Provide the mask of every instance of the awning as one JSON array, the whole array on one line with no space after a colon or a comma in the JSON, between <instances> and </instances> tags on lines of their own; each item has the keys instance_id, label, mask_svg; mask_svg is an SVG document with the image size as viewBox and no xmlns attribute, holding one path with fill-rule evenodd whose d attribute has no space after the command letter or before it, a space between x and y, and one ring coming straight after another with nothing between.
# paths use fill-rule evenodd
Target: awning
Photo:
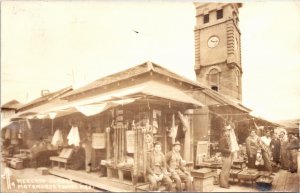
<instances>
[{"instance_id":1,"label":"awning","mask_svg":"<svg viewBox=\"0 0 300 193\"><path fill-rule=\"evenodd\" d=\"M91 116L102 112L112 107L129 104L140 98L141 97L134 97L134 95L139 94L143 94L148 95L179 102L183 103L190 104L200 107L204 106L204 105L187 94L183 91L175 87L170 86L159 82L154 81L150 81L141 84L109 92L91 97L80 99L72 102L64 101L59 99L21 113L18 113L19 116L26 113L35 113L36 116L41 115L47 115L43 117L45 118L51 112L57 112L57 117L64 116L76 112L80 112L87 116Z\"/></svg>"},{"instance_id":2,"label":"awning","mask_svg":"<svg viewBox=\"0 0 300 193\"><path fill-rule=\"evenodd\" d=\"M201 107L205 106L200 102L196 100L187 94L183 91L177 88L163 84L158 82L153 81L148 83L140 92L145 94L154 96L171 100L188 104L192 104Z\"/></svg>"},{"instance_id":3,"label":"awning","mask_svg":"<svg viewBox=\"0 0 300 193\"><path fill-rule=\"evenodd\" d=\"M169 86L159 82L154 81L150 81L141 84L113 91L108 92L104 94L94 96L78 100L67 105L72 106L92 104L97 104L105 102L117 102L121 103L122 101L126 103L126 99L134 99L133 95L137 94L142 93L146 95L154 96L175 101L184 103L188 104L192 104L200 107L204 106L202 103L196 100L187 94L183 91L175 87ZM115 99L120 99L118 100Z\"/></svg>"},{"instance_id":4,"label":"awning","mask_svg":"<svg viewBox=\"0 0 300 193\"><path fill-rule=\"evenodd\" d=\"M1 119L1 129L5 128L6 127L11 124L13 123L8 119Z\"/></svg>"}]
</instances>

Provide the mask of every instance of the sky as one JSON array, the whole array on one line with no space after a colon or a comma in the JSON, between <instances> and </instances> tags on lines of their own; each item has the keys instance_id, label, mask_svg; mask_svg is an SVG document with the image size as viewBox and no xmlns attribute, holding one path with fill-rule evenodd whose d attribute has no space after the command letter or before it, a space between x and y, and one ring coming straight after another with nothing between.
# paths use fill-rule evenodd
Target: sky
<instances>
[{"instance_id":1,"label":"sky","mask_svg":"<svg viewBox=\"0 0 300 193\"><path fill-rule=\"evenodd\" d=\"M46 89L53 91L72 85L76 88L104 76L150 61L156 63L192 80L196 80L194 69L194 46L195 8L192 1L151 1L146 1L2 1L1 6L1 105L13 99L26 103L40 96L41 90ZM252 2L244 1L239 15L240 25L243 75L242 79L243 95L243 104L253 110L252 114L270 120L276 120L300 118L300 1L260 1Z\"/></svg>"}]
</instances>

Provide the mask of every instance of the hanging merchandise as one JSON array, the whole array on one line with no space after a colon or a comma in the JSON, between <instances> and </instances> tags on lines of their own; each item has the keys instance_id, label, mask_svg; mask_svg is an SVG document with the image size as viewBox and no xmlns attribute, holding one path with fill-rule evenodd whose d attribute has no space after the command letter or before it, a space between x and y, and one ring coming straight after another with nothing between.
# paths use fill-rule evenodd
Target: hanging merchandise
<instances>
[{"instance_id":1,"label":"hanging merchandise","mask_svg":"<svg viewBox=\"0 0 300 193\"><path fill-rule=\"evenodd\" d=\"M149 119L145 119L145 125L146 126L142 127L142 131L143 133L148 132L146 133L150 132L154 133L152 125L150 125L150 120Z\"/></svg>"},{"instance_id":2,"label":"hanging merchandise","mask_svg":"<svg viewBox=\"0 0 300 193\"><path fill-rule=\"evenodd\" d=\"M54 146L59 146L63 145L63 140L62 131L59 129L57 129L54 134L52 139L51 144Z\"/></svg>"},{"instance_id":3,"label":"hanging merchandise","mask_svg":"<svg viewBox=\"0 0 300 193\"><path fill-rule=\"evenodd\" d=\"M67 137L68 141L68 144L71 145L79 146L80 141L79 130L78 132L78 127L75 127L73 125Z\"/></svg>"},{"instance_id":4,"label":"hanging merchandise","mask_svg":"<svg viewBox=\"0 0 300 193\"><path fill-rule=\"evenodd\" d=\"M153 136L152 135L148 133L149 134L145 134L145 139L146 147L147 151L152 151L153 147Z\"/></svg>"},{"instance_id":5,"label":"hanging merchandise","mask_svg":"<svg viewBox=\"0 0 300 193\"><path fill-rule=\"evenodd\" d=\"M20 127L18 134L18 139L22 139L23 137L23 133L21 128Z\"/></svg>"},{"instance_id":6,"label":"hanging merchandise","mask_svg":"<svg viewBox=\"0 0 300 193\"><path fill-rule=\"evenodd\" d=\"M263 166L264 165L264 161L262 155L261 150L257 151L257 153L255 163L256 166Z\"/></svg>"},{"instance_id":7,"label":"hanging merchandise","mask_svg":"<svg viewBox=\"0 0 300 193\"><path fill-rule=\"evenodd\" d=\"M6 128L5 137L5 139L10 139L11 137L11 133L9 128Z\"/></svg>"},{"instance_id":8,"label":"hanging merchandise","mask_svg":"<svg viewBox=\"0 0 300 193\"><path fill-rule=\"evenodd\" d=\"M231 152L236 152L240 149L239 148L236 137L233 127L232 127L230 123L228 126L224 126L227 128L225 129L229 129L229 133L230 145Z\"/></svg>"},{"instance_id":9,"label":"hanging merchandise","mask_svg":"<svg viewBox=\"0 0 300 193\"><path fill-rule=\"evenodd\" d=\"M190 147L191 141L190 142L191 138L191 132L189 119L187 115L183 115L180 111L178 111L178 115L180 119L183 126L184 138L184 155L183 155L185 160L190 160L191 158L190 149L191 151Z\"/></svg>"},{"instance_id":10,"label":"hanging merchandise","mask_svg":"<svg viewBox=\"0 0 300 193\"><path fill-rule=\"evenodd\" d=\"M106 137L105 133L93 133L92 136L92 145L93 149L104 149L106 146Z\"/></svg>"},{"instance_id":11,"label":"hanging merchandise","mask_svg":"<svg viewBox=\"0 0 300 193\"><path fill-rule=\"evenodd\" d=\"M161 115L161 111L157 110L153 110L153 134L159 133L158 132L159 125L158 120L160 119Z\"/></svg>"},{"instance_id":12,"label":"hanging merchandise","mask_svg":"<svg viewBox=\"0 0 300 193\"><path fill-rule=\"evenodd\" d=\"M189 123L188 117L183 115L180 111L178 111L178 115L180 119L183 126L183 130L185 131L189 129L190 125L189 127L190 124Z\"/></svg>"},{"instance_id":13,"label":"hanging merchandise","mask_svg":"<svg viewBox=\"0 0 300 193\"><path fill-rule=\"evenodd\" d=\"M18 127L17 129L15 125L14 127L10 128L11 132L11 144L15 144L14 145L18 144L18 132L19 134Z\"/></svg>"},{"instance_id":14,"label":"hanging merchandise","mask_svg":"<svg viewBox=\"0 0 300 193\"><path fill-rule=\"evenodd\" d=\"M172 144L176 143L175 142L175 139L177 135L178 126L175 125L175 116L173 113L172 118L172 124L170 130L169 137L173 138L172 139Z\"/></svg>"},{"instance_id":15,"label":"hanging merchandise","mask_svg":"<svg viewBox=\"0 0 300 193\"><path fill-rule=\"evenodd\" d=\"M255 123L255 119L253 119L254 125L257 131L256 130L257 135L261 137L263 134L264 126L257 126L256 121Z\"/></svg>"}]
</instances>

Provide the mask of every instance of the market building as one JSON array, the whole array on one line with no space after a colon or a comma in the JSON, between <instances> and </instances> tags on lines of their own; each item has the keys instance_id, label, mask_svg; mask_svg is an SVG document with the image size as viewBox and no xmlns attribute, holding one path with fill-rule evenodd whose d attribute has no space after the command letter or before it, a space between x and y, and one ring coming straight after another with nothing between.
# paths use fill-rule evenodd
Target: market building
<instances>
[{"instance_id":1,"label":"market building","mask_svg":"<svg viewBox=\"0 0 300 193\"><path fill-rule=\"evenodd\" d=\"M114 191L118 183L123 184L123 190L132 191L145 184L147 153L151 151L153 142L158 141L162 142L163 153L169 152L174 141L180 141L183 146L181 154L190 169L201 167L202 155L213 156L217 152L221 129L225 124L232 123L236 124L236 130L239 143L244 143L248 128L253 126L253 122L249 121L254 119L249 114L250 110L239 103L199 83L189 80L149 61L129 69L97 80L87 85L75 90L68 87L41 97L20 107L14 119L20 119L23 124L23 141L27 141L25 147L33 151L31 160L27 161L25 167L45 167L55 166L50 170L52 174L82 182L87 178L91 178L88 184L99 188ZM92 134L91 147L91 158L90 173L85 173L84 159L81 165L72 169L67 161L72 156L66 151L74 146L80 146L85 143L87 127L91 127ZM70 142L71 128L78 128L78 142ZM182 126L178 128L177 133L173 136L170 131L176 120L180 120ZM30 148L42 138L48 143L44 148ZM61 142L55 141L56 131L61 133ZM52 158L59 156L58 151L65 153L67 157L63 159L59 158ZM267 121L256 119L257 125ZM111 188L107 189L106 183L109 183ZM101 174L102 183L98 180ZM66 166L58 169L58 165ZM144 186L137 190L145 190ZM80 157L86 157L82 153Z\"/></svg>"},{"instance_id":2,"label":"market building","mask_svg":"<svg viewBox=\"0 0 300 193\"><path fill-rule=\"evenodd\" d=\"M173 142L178 141L182 144L181 155L186 162L186 166L191 171L206 166L210 168L217 164L216 169L220 169L220 162L216 162L222 128L229 125L235 128L238 143L242 148L251 129L273 130L280 125L250 115L251 110L242 104L242 72L240 42L240 31L238 25L238 9L243 5L240 3L195 3L196 12L195 41L195 64L194 68L198 81L193 81L174 73L159 65L149 61L131 68L99 79L77 89L67 87L52 93L48 93L33 101L17 108L17 113L13 116L12 121L17 120L22 131L19 149L16 145L7 156L9 161L21 150L22 167L48 167L51 174L83 183L103 190L114 191L149 191L149 185L146 178L146 167L148 153L152 150L154 142L158 141L162 142L162 153L170 152ZM234 162L241 166L240 171L246 166L242 156ZM210 183L219 183L216 176ZM195 191L202 191L210 189L195 189Z\"/></svg>"}]
</instances>

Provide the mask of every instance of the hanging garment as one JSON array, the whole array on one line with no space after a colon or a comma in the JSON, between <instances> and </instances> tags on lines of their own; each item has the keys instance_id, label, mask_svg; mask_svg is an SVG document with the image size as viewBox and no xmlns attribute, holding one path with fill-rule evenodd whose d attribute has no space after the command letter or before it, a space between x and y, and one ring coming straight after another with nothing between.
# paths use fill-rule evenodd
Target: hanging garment
<instances>
[{"instance_id":1,"label":"hanging garment","mask_svg":"<svg viewBox=\"0 0 300 193\"><path fill-rule=\"evenodd\" d=\"M172 138L172 144L176 143L175 142L175 139L177 135L178 126L175 125L175 116L173 113L172 118L172 125L170 129L170 132L168 136Z\"/></svg>"},{"instance_id":2,"label":"hanging garment","mask_svg":"<svg viewBox=\"0 0 300 193\"><path fill-rule=\"evenodd\" d=\"M68 140L68 144L71 145L79 146L80 141L79 130L78 132L78 127L72 127L67 137Z\"/></svg>"},{"instance_id":3,"label":"hanging garment","mask_svg":"<svg viewBox=\"0 0 300 193\"><path fill-rule=\"evenodd\" d=\"M180 119L183 126L183 130L184 132L189 129L190 125L188 117L183 115L180 111L178 111L178 115Z\"/></svg>"},{"instance_id":4,"label":"hanging garment","mask_svg":"<svg viewBox=\"0 0 300 193\"><path fill-rule=\"evenodd\" d=\"M13 127L9 130L11 130L11 139L17 139L18 135L18 131L19 132L17 128L15 127Z\"/></svg>"},{"instance_id":5,"label":"hanging garment","mask_svg":"<svg viewBox=\"0 0 300 193\"><path fill-rule=\"evenodd\" d=\"M231 152L236 152L240 149L239 148L236 137L234 130L231 126L227 126L227 127L231 127L231 129L229 131L229 137L230 143L229 141L230 147Z\"/></svg>"},{"instance_id":6,"label":"hanging garment","mask_svg":"<svg viewBox=\"0 0 300 193\"><path fill-rule=\"evenodd\" d=\"M13 145L17 145L19 143L18 138L18 131L19 133L18 128L14 127L10 129L11 131L11 144Z\"/></svg>"},{"instance_id":7,"label":"hanging garment","mask_svg":"<svg viewBox=\"0 0 300 193\"><path fill-rule=\"evenodd\" d=\"M18 134L18 139L22 139L23 137L23 133L21 128L20 127Z\"/></svg>"},{"instance_id":8,"label":"hanging garment","mask_svg":"<svg viewBox=\"0 0 300 193\"><path fill-rule=\"evenodd\" d=\"M5 139L10 139L11 137L10 129L8 128L6 128L5 137Z\"/></svg>"},{"instance_id":9,"label":"hanging garment","mask_svg":"<svg viewBox=\"0 0 300 193\"><path fill-rule=\"evenodd\" d=\"M61 130L57 129L54 134L52 139L51 144L54 146L59 146L63 144L63 138Z\"/></svg>"},{"instance_id":10,"label":"hanging garment","mask_svg":"<svg viewBox=\"0 0 300 193\"><path fill-rule=\"evenodd\" d=\"M255 165L258 166L263 166L264 165L264 161L262 155L260 151L258 151L256 156Z\"/></svg>"}]
</instances>

